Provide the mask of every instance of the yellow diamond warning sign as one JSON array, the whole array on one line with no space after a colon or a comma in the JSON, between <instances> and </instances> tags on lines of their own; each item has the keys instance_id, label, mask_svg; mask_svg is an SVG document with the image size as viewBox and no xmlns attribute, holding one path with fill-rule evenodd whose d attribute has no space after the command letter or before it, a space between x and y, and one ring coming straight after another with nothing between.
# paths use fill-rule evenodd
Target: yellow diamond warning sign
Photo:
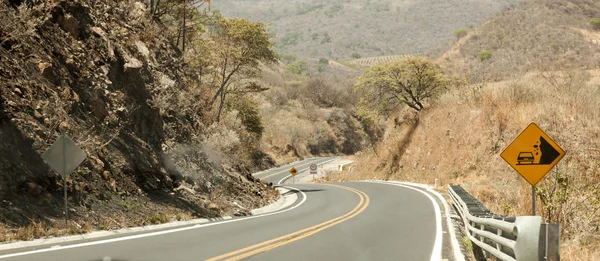
<instances>
[{"instance_id":1,"label":"yellow diamond warning sign","mask_svg":"<svg viewBox=\"0 0 600 261\"><path fill-rule=\"evenodd\" d=\"M298 172L296 168L292 167L289 171L292 176L295 176Z\"/></svg>"},{"instance_id":2,"label":"yellow diamond warning sign","mask_svg":"<svg viewBox=\"0 0 600 261\"><path fill-rule=\"evenodd\" d=\"M562 159L565 153L555 142L534 123L531 123L501 154L502 158L533 186L534 186Z\"/></svg>"}]
</instances>

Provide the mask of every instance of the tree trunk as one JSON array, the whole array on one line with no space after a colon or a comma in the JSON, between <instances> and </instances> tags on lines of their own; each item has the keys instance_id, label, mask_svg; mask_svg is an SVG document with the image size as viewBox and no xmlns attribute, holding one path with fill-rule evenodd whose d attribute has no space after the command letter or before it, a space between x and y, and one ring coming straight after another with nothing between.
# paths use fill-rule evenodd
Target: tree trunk
<instances>
[{"instance_id":1,"label":"tree trunk","mask_svg":"<svg viewBox=\"0 0 600 261\"><path fill-rule=\"evenodd\" d=\"M187 0L184 1L184 7L183 5L184 10L183 19L183 37L182 46L182 50L183 54L185 52L186 34L186 20Z\"/></svg>"},{"instance_id":2,"label":"tree trunk","mask_svg":"<svg viewBox=\"0 0 600 261\"><path fill-rule=\"evenodd\" d=\"M221 96L219 106L217 117L217 122L220 122L220 118L224 104L226 92L224 90L221 94Z\"/></svg>"},{"instance_id":3,"label":"tree trunk","mask_svg":"<svg viewBox=\"0 0 600 261\"><path fill-rule=\"evenodd\" d=\"M419 112L424 108L423 104L419 101L417 101L416 104L418 106L418 110Z\"/></svg>"}]
</instances>

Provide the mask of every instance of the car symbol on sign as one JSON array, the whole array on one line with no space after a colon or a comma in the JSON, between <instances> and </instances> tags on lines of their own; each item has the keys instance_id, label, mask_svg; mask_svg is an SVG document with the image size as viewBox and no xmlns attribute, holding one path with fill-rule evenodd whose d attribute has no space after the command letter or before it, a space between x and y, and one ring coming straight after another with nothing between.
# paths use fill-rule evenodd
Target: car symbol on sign
<instances>
[{"instance_id":1,"label":"car symbol on sign","mask_svg":"<svg viewBox=\"0 0 600 261\"><path fill-rule=\"evenodd\" d=\"M533 164L534 160L534 156L532 152L520 152L517 159L518 163L518 165L524 165L525 163L532 164Z\"/></svg>"}]
</instances>

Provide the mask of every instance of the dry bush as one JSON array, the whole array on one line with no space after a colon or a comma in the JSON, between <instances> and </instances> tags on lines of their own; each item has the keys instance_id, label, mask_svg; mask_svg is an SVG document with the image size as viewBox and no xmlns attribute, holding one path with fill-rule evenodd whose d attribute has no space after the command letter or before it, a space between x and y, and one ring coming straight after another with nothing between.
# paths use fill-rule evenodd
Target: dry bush
<instances>
[{"instance_id":1,"label":"dry bush","mask_svg":"<svg viewBox=\"0 0 600 261\"><path fill-rule=\"evenodd\" d=\"M30 6L23 4L19 6L15 10L4 0L0 5L0 17L3 17L2 22L0 25L0 46L10 49L17 48L21 45L20 42L25 42L32 37L36 35L36 28L41 22L45 20L41 7L37 6L30 7Z\"/></svg>"},{"instance_id":2,"label":"dry bush","mask_svg":"<svg viewBox=\"0 0 600 261\"><path fill-rule=\"evenodd\" d=\"M353 78L347 74L337 75L325 73L313 78L307 78L294 75L280 75L276 66L263 69L263 74L261 80L271 87L268 91L256 96L255 99L258 103L264 126L264 134L260 143L260 147L272 155L280 163L286 162L294 158L314 155L343 154L351 154L361 149L366 138L363 128L355 117L353 112L357 99L351 88Z\"/></svg>"}]
</instances>

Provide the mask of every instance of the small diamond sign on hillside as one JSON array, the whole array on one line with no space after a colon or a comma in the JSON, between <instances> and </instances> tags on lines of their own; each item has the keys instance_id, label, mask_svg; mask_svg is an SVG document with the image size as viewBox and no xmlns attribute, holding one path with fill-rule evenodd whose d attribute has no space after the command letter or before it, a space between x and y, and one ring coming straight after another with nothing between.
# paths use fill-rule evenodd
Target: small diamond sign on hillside
<instances>
[{"instance_id":1,"label":"small diamond sign on hillside","mask_svg":"<svg viewBox=\"0 0 600 261\"><path fill-rule=\"evenodd\" d=\"M42 155L42 157L46 163L63 177L67 177L86 159L87 155L84 151L75 144L70 138L65 135L61 135L57 141Z\"/></svg>"},{"instance_id":2,"label":"small diamond sign on hillside","mask_svg":"<svg viewBox=\"0 0 600 261\"><path fill-rule=\"evenodd\" d=\"M84 151L73 142L70 138L63 134L57 140L42 156L43 160L53 169L63 177L63 186L65 206L65 227L68 228L68 221L67 188L66 178L86 159L87 155Z\"/></svg>"}]
</instances>

